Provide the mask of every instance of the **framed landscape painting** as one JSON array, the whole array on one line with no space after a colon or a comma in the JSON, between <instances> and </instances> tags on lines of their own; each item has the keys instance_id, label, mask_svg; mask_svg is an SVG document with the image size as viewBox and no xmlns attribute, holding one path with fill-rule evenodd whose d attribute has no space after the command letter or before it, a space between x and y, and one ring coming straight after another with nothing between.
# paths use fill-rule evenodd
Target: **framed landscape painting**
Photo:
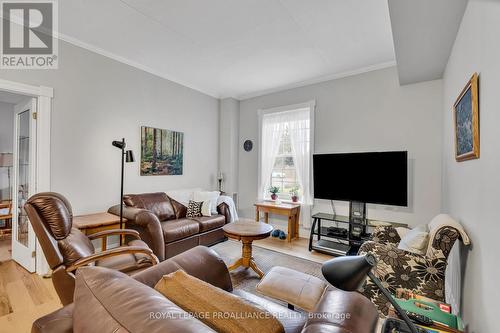
<instances>
[{"instance_id":1,"label":"framed landscape painting","mask_svg":"<svg viewBox=\"0 0 500 333\"><path fill-rule=\"evenodd\" d=\"M479 111L478 88L478 74L474 72L474 74L460 94L454 105L455 139L455 155L457 161L461 161L479 158L480 147L479 136Z\"/></svg>"},{"instance_id":2,"label":"framed landscape painting","mask_svg":"<svg viewBox=\"0 0 500 333\"><path fill-rule=\"evenodd\" d=\"M141 165L140 163L141 176L160 175L183 175L183 133L174 131L143 126L141 128Z\"/></svg>"}]
</instances>

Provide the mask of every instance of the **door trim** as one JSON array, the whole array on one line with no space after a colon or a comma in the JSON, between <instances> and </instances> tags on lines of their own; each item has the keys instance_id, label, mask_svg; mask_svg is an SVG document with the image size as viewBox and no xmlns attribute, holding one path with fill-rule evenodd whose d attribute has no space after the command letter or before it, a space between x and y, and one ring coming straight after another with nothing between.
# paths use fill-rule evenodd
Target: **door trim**
<instances>
[{"instance_id":1,"label":"door trim","mask_svg":"<svg viewBox=\"0 0 500 333\"><path fill-rule=\"evenodd\" d=\"M18 82L0 79L0 91L5 91L9 92L37 98L37 120L36 146L37 155L35 161L36 165L35 186L34 193L50 191L50 141L53 88L45 86L39 86L26 84ZM36 243L36 272L39 274L45 274L50 270L38 241Z\"/></svg>"}]
</instances>

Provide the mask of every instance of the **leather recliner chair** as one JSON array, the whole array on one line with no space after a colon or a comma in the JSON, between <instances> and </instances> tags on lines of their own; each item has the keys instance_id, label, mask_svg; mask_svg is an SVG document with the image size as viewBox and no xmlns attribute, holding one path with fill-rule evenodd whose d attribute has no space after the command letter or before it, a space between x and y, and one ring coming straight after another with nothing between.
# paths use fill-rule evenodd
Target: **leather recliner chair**
<instances>
[{"instance_id":1,"label":"leather recliner chair","mask_svg":"<svg viewBox=\"0 0 500 333\"><path fill-rule=\"evenodd\" d=\"M88 236L84 235L81 231L73 227L73 218L71 205L65 197L60 194L51 192L46 192L33 195L27 202L24 207L49 265L52 270L52 280L56 291L63 305L72 304L75 285L75 277L74 272L80 267L92 264L118 270L128 274L134 273L157 264L158 260L149 247L141 240L137 231L126 229L107 230ZM133 238L127 245L109 249L96 253L91 241L112 235L126 235Z\"/></svg>"}]
</instances>

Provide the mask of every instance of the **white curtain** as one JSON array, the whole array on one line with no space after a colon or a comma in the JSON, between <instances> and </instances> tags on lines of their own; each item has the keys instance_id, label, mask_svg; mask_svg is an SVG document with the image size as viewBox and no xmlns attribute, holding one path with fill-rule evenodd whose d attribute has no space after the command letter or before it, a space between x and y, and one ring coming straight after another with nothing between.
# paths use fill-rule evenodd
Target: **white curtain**
<instances>
[{"instance_id":1,"label":"white curtain","mask_svg":"<svg viewBox=\"0 0 500 333\"><path fill-rule=\"evenodd\" d=\"M262 114L261 146L260 151L260 166L258 196L258 200L263 200L270 186L271 173L274 166L275 160L279 150L280 142L281 138L286 127L286 119L282 113Z\"/></svg>"},{"instance_id":2,"label":"white curtain","mask_svg":"<svg viewBox=\"0 0 500 333\"><path fill-rule=\"evenodd\" d=\"M306 108L287 113L292 152L301 191L301 224L306 228L310 228L311 224L311 210L313 203L311 181L311 173L310 169L311 165L311 108Z\"/></svg>"},{"instance_id":3,"label":"white curtain","mask_svg":"<svg viewBox=\"0 0 500 333\"><path fill-rule=\"evenodd\" d=\"M258 199L263 200L270 186L271 175L280 146L280 142L284 132L287 127L289 132L293 157L299 182L301 202L301 219L300 223L306 228L310 228L311 224L311 210L313 203L311 180L311 163L312 131L311 127L312 123L312 107L304 107L299 109L270 113L261 115L261 148Z\"/></svg>"}]
</instances>

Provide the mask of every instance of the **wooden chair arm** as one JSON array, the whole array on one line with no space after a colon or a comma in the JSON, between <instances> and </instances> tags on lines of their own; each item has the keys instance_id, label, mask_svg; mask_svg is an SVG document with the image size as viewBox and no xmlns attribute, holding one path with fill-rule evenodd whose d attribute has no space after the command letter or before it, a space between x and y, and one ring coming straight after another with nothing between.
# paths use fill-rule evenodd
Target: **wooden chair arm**
<instances>
[{"instance_id":1,"label":"wooden chair arm","mask_svg":"<svg viewBox=\"0 0 500 333\"><path fill-rule=\"evenodd\" d=\"M95 233L87 236L90 240L92 240L109 236L116 235L129 235L135 237L135 238L140 240L140 236L138 232L136 230L128 229L114 229L110 230L106 230Z\"/></svg>"},{"instance_id":2,"label":"wooden chair arm","mask_svg":"<svg viewBox=\"0 0 500 333\"><path fill-rule=\"evenodd\" d=\"M122 247L115 248L94 254L84 258L79 259L66 269L67 272L72 272L81 267L89 264L98 260L115 256L120 255L127 254L142 253L150 257L154 266L159 263L158 259L149 248L146 248L138 246L124 246Z\"/></svg>"}]
</instances>

